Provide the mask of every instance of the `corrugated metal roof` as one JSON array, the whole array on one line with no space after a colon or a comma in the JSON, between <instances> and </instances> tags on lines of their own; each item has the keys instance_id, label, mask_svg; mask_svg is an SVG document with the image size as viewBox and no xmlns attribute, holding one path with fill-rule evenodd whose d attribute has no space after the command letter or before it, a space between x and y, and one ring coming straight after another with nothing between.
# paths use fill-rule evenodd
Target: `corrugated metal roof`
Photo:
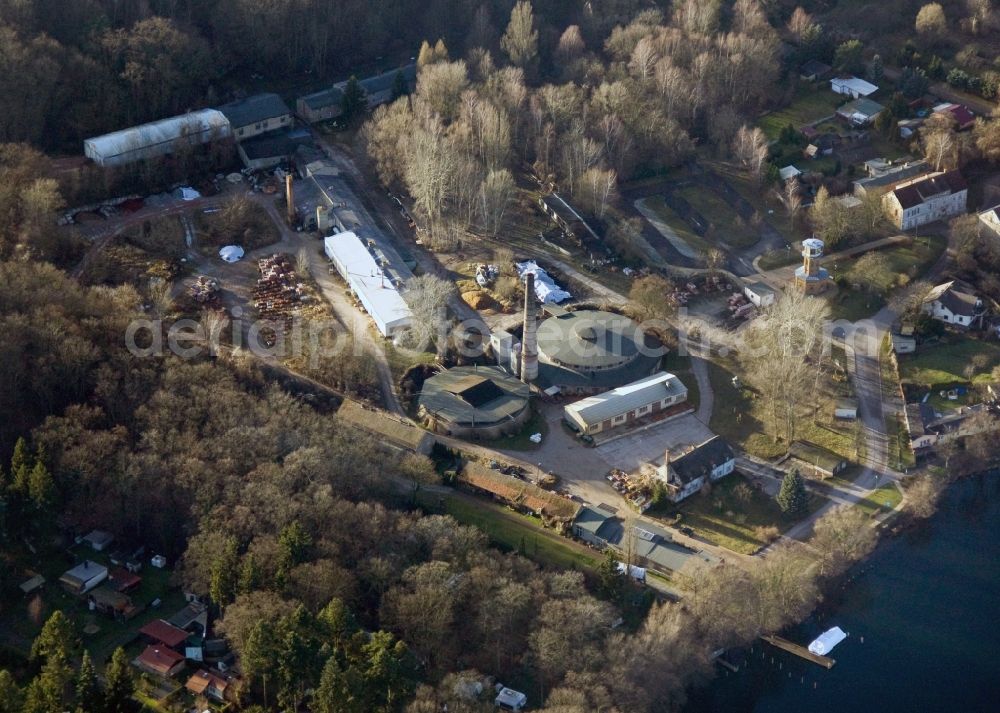
<instances>
[{"instance_id":1,"label":"corrugated metal roof","mask_svg":"<svg viewBox=\"0 0 1000 713\"><path fill-rule=\"evenodd\" d=\"M326 253L334 262L342 276L349 284L375 322L382 334L386 336L395 328L407 327L412 321L412 314L405 301L388 278L382 277L382 270L356 234L352 232L344 232L324 238L324 245Z\"/></svg>"},{"instance_id":2,"label":"corrugated metal roof","mask_svg":"<svg viewBox=\"0 0 1000 713\"><path fill-rule=\"evenodd\" d=\"M272 93L264 93L251 96L219 106L218 110L227 118L232 128L236 129L281 116L290 115L291 111L279 95Z\"/></svg>"},{"instance_id":3,"label":"corrugated metal roof","mask_svg":"<svg viewBox=\"0 0 1000 713\"><path fill-rule=\"evenodd\" d=\"M592 397L586 398L565 407L566 411L574 413L585 423L589 425L600 423L633 410L671 396L682 395L686 397L687 389L675 375L665 372L661 372L652 376Z\"/></svg>"},{"instance_id":4,"label":"corrugated metal roof","mask_svg":"<svg viewBox=\"0 0 1000 713\"><path fill-rule=\"evenodd\" d=\"M204 143L210 140L227 137L231 134L229 122L224 114L214 109L205 109L125 129L85 140L84 147L86 156L103 165L127 162L136 158L171 153L179 139L185 139L192 144Z\"/></svg>"}]
</instances>

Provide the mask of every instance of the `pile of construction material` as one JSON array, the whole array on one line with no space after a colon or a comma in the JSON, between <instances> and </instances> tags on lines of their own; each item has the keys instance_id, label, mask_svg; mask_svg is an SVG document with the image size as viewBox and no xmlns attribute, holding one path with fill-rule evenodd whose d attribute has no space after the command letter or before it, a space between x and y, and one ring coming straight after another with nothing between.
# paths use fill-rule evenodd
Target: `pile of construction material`
<instances>
[{"instance_id":1,"label":"pile of construction material","mask_svg":"<svg viewBox=\"0 0 1000 713\"><path fill-rule=\"evenodd\" d=\"M200 275L189 287L189 295L200 304L207 304L215 302L218 298L220 289L220 282L215 278L204 275Z\"/></svg>"},{"instance_id":2,"label":"pile of construction material","mask_svg":"<svg viewBox=\"0 0 1000 713\"><path fill-rule=\"evenodd\" d=\"M297 279L295 271L287 255L281 254L275 254L258 260L260 276L253 292L253 304L263 318L289 326L293 311L303 299L304 287Z\"/></svg>"},{"instance_id":3,"label":"pile of construction material","mask_svg":"<svg viewBox=\"0 0 1000 713\"><path fill-rule=\"evenodd\" d=\"M731 316L737 318L748 318L754 314L754 305L748 300L744 294L735 292L729 297L727 306Z\"/></svg>"}]
</instances>

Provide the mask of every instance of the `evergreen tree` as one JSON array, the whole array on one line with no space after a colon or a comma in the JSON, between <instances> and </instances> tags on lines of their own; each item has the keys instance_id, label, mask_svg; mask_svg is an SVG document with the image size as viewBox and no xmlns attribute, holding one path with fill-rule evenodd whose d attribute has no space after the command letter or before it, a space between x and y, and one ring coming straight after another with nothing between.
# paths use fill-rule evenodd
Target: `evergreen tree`
<instances>
[{"instance_id":1,"label":"evergreen tree","mask_svg":"<svg viewBox=\"0 0 1000 713\"><path fill-rule=\"evenodd\" d=\"M53 504L56 493L55 483L50 472L43 462L38 459L30 473L28 483L28 495L38 509L43 510L47 509Z\"/></svg>"},{"instance_id":2,"label":"evergreen tree","mask_svg":"<svg viewBox=\"0 0 1000 713\"><path fill-rule=\"evenodd\" d=\"M296 610L282 619L279 623L276 634L277 641L273 664L277 685L277 697L279 705L284 709L296 710L303 699L307 689L312 688L318 678L320 660L318 656L320 643L315 636L316 631L315 620L301 604Z\"/></svg>"},{"instance_id":3,"label":"evergreen tree","mask_svg":"<svg viewBox=\"0 0 1000 713\"><path fill-rule=\"evenodd\" d=\"M367 95L356 76L352 75L348 80L343 90L341 100L341 116L345 122L351 122L361 115L362 115L367 106Z\"/></svg>"},{"instance_id":4,"label":"evergreen tree","mask_svg":"<svg viewBox=\"0 0 1000 713\"><path fill-rule=\"evenodd\" d=\"M13 482L13 489L20 493L27 494L29 477L33 465L33 461L24 438L20 437L16 442L11 462L11 475Z\"/></svg>"},{"instance_id":5,"label":"evergreen tree","mask_svg":"<svg viewBox=\"0 0 1000 713\"><path fill-rule=\"evenodd\" d=\"M876 85L880 84L884 76L884 64L879 54L875 54L872 59L868 69L868 74L871 81Z\"/></svg>"},{"instance_id":6,"label":"evergreen tree","mask_svg":"<svg viewBox=\"0 0 1000 713\"><path fill-rule=\"evenodd\" d=\"M239 565L238 543L234 537L228 537L222 551L213 563L210 578L209 596L217 606L224 607L231 603L236 598L238 579L240 574Z\"/></svg>"},{"instance_id":7,"label":"evergreen tree","mask_svg":"<svg viewBox=\"0 0 1000 713\"><path fill-rule=\"evenodd\" d=\"M392 100L408 95L410 90L409 85L402 71L397 71L394 77L392 92Z\"/></svg>"},{"instance_id":8,"label":"evergreen tree","mask_svg":"<svg viewBox=\"0 0 1000 713\"><path fill-rule=\"evenodd\" d=\"M619 571L618 560L615 552L609 548L605 552L605 556L598 567L597 571L600 582L600 588L602 593L610 599L617 601L621 596L626 583L625 574Z\"/></svg>"},{"instance_id":9,"label":"evergreen tree","mask_svg":"<svg viewBox=\"0 0 1000 713\"><path fill-rule=\"evenodd\" d=\"M67 660L80 648L80 642L73 623L61 610L57 610L52 613L33 643L31 651L31 658L36 659L40 658L47 659L59 656Z\"/></svg>"},{"instance_id":10,"label":"evergreen tree","mask_svg":"<svg viewBox=\"0 0 1000 713\"><path fill-rule=\"evenodd\" d=\"M320 682L313 695L311 709L317 713L341 713L352 712L362 713L364 704L358 695L360 691L351 687L348 683L345 673L338 662L336 656L330 656L327 660L321 673Z\"/></svg>"},{"instance_id":11,"label":"evergreen tree","mask_svg":"<svg viewBox=\"0 0 1000 713\"><path fill-rule=\"evenodd\" d=\"M260 569L252 553L248 553L243 557L237 588L237 593L242 594L248 594L260 588L262 577Z\"/></svg>"},{"instance_id":12,"label":"evergreen tree","mask_svg":"<svg viewBox=\"0 0 1000 713\"><path fill-rule=\"evenodd\" d=\"M102 697L95 668L89 652L85 649L79 670L77 674L75 691L77 710L89 713L95 713L100 710Z\"/></svg>"},{"instance_id":13,"label":"evergreen tree","mask_svg":"<svg viewBox=\"0 0 1000 713\"><path fill-rule=\"evenodd\" d=\"M14 678L6 669L0 669L0 713L21 713L23 704L23 695Z\"/></svg>"},{"instance_id":14,"label":"evergreen tree","mask_svg":"<svg viewBox=\"0 0 1000 713\"><path fill-rule=\"evenodd\" d=\"M296 519L285 527L279 535L278 543L280 550L280 566L289 569L305 561L312 545L312 537Z\"/></svg>"},{"instance_id":15,"label":"evergreen tree","mask_svg":"<svg viewBox=\"0 0 1000 713\"><path fill-rule=\"evenodd\" d=\"M365 686L369 692L370 709L394 710L400 700L404 700L410 696L415 688L413 671L409 663L409 655L406 645L388 632L378 631L372 635L363 648L363 653L367 661L364 673Z\"/></svg>"},{"instance_id":16,"label":"evergreen tree","mask_svg":"<svg viewBox=\"0 0 1000 713\"><path fill-rule=\"evenodd\" d=\"M340 598L334 598L317 614L317 620L321 625L328 640L338 646L355 632L358 627L353 615L350 610Z\"/></svg>"},{"instance_id":17,"label":"evergreen tree","mask_svg":"<svg viewBox=\"0 0 1000 713\"><path fill-rule=\"evenodd\" d=\"M128 658L123 648L118 647L114 652L106 669L105 676L104 709L105 713L131 713L136 708L132 699L135 689L135 685Z\"/></svg>"},{"instance_id":18,"label":"evergreen tree","mask_svg":"<svg viewBox=\"0 0 1000 713\"><path fill-rule=\"evenodd\" d=\"M70 698L70 691L73 680L73 671L64 652L60 651L55 651L46 657L46 661L40 672L30 683L25 694L24 713L62 713L68 705Z\"/></svg>"},{"instance_id":19,"label":"evergreen tree","mask_svg":"<svg viewBox=\"0 0 1000 713\"><path fill-rule=\"evenodd\" d=\"M808 494L798 468L786 473L783 479L776 500L783 513L793 516L797 516L804 513L808 505Z\"/></svg>"}]
</instances>

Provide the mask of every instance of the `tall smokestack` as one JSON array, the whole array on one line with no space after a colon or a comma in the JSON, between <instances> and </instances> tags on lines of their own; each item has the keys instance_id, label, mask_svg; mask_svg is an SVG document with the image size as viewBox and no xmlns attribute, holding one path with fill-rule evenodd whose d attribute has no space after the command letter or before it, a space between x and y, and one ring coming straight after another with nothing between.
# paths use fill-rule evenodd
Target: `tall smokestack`
<instances>
[{"instance_id":1,"label":"tall smokestack","mask_svg":"<svg viewBox=\"0 0 1000 713\"><path fill-rule=\"evenodd\" d=\"M525 293L521 358L521 380L525 383L529 383L535 380L538 375L537 330L535 306L534 274L529 272L525 276Z\"/></svg>"},{"instance_id":2,"label":"tall smokestack","mask_svg":"<svg viewBox=\"0 0 1000 713\"><path fill-rule=\"evenodd\" d=\"M296 213L294 200L293 181L292 175L290 173L286 175L286 192L287 218L289 225L294 225L296 221Z\"/></svg>"}]
</instances>

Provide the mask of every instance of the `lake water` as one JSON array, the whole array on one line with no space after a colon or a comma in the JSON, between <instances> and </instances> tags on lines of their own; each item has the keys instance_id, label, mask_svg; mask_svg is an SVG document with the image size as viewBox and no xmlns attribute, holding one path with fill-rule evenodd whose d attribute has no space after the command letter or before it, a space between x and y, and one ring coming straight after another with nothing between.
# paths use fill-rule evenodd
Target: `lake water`
<instances>
[{"instance_id":1,"label":"lake water","mask_svg":"<svg viewBox=\"0 0 1000 713\"><path fill-rule=\"evenodd\" d=\"M937 514L926 524L883 542L875 554L855 571L843 589L832 594L813 618L785 634L795 642L806 644L827 627L840 626L850 636L831 653L837 664L829 671L759 642L754 646L746 667L736 673L722 672L712 685L693 693L685 713L845 713L876 711L888 713L994 713L1000 710L1000 476L993 474L962 480L947 490Z\"/></svg>"}]
</instances>

